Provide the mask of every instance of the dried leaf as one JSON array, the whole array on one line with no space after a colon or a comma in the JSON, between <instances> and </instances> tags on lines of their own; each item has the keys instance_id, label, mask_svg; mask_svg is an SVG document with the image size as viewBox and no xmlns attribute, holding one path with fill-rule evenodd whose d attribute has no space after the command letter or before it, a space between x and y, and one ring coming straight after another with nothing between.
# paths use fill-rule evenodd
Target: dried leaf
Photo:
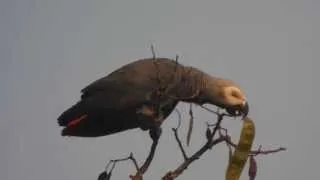
<instances>
[{"instance_id":1,"label":"dried leaf","mask_svg":"<svg viewBox=\"0 0 320 180\"><path fill-rule=\"evenodd\" d=\"M250 162L249 169L248 175L249 173L250 180L255 180L255 178L257 174L257 164L255 159L254 156L250 156L250 160L249 158Z\"/></svg>"}]
</instances>

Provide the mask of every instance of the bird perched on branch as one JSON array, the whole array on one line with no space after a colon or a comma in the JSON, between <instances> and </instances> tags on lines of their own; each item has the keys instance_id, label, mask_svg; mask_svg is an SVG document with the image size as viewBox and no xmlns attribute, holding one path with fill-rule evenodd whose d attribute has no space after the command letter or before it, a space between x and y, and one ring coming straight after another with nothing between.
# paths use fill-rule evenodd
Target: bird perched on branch
<instances>
[{"instance_id":1,"label":"bird perched on branch","mask_svg":"<svg viewBox=\"0 0 320 180\"><path fill-rule=\"evenodd\" d=\"M244 94L240 87L230 80L214 77L193 67L188 67L181 64L174 60L163 58L149 58L135 61L123 66L119 69L85 87L82 91L81 100L61 114L58 120L58 124L64 127L62 131L62 136L94 137L103 136L136 128L140 128L143 130L150 130L150 137L155 140L161 135L161 124L170 114L179 102L189 102L201 105L206 104L212 104L224 109L232 116L236 116L240 115L247 116L249 109L248 103Z\"/></svg>"}]
</instances>

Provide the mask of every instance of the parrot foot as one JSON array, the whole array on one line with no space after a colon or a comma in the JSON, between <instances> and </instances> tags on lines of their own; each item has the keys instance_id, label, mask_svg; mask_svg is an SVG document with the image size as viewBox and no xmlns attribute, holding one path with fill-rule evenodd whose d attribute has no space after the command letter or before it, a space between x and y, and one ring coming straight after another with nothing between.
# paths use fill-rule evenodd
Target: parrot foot
<instances>
[{"instance_id":1,"label":"parrot foot","mask_svg":"<svg viewBox=\"0 0 320 180\"><path fill-rule=\"evenodd\" d=\"M160 127L163 121L162 115L158 116L157 115L152 107L145 105L143 105L142 108L138 109L137 113L139 117L138 118L139 127L143 130L150 130L154 128Z\"/></svg>"},{"instance_id":2,"label":"parrot foot","mask_svg":"<svg viewBox=\"0 0 320 180\"><path fill-rule=\"evenodd\" d=\"M158 141L162 133L162 128L159 126L155 126L157 127L154 127L149 130L149 134L152 140L154 141Z\"/></svg>"}]
</instances>

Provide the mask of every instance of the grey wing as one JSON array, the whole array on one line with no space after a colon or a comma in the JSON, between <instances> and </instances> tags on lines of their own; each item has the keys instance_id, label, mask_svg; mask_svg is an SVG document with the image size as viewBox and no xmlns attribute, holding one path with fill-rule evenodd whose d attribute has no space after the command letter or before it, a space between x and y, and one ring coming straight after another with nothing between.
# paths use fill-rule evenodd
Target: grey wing
<instances>
[{"instance_id":1,"label":"grey wing","mask_svg":"<svg viewBox=\"0 0 320 180\"><path fill-rule=\"evenodd\" d=\"M82 98L99 95L104 99L105 106L108 106L117 108L121 108L125 106L132 106L142 104L148 100L148 96L159 88L158 75L157 71L158 71L163 81L169 84L172 84L172 75L175 71L176 67L182 67L181 65L177 65L174 61L167 59L161 59L157 60L158 65L155 65L154 59L144 59L128 64L113 72L109 74L109 75L94 82L82 90Z\"/></svg>"},{"instance_id":2,"label":"grey wing","mask_svg":"<svg viewBox=\"0 0 320 180\"><path fill-rule=\"evenodd\" d=\"M107 76L98 80L81 90L82 94L81 98L83 99L94 96L101 98L101 106L107 108L111 108L118 109L138 106L146 102L148 95L152 92L152 88L147 86L146 84L138 84L128 78L119 77L117 78Z\"/></svg>"}]
</instances>

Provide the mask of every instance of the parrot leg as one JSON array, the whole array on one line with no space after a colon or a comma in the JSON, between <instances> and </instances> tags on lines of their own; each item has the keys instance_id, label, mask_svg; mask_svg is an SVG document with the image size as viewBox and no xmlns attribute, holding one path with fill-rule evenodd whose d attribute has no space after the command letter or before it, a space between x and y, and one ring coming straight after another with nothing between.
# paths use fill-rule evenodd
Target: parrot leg
<instances>
[{"instance_id":1,"label":"parrot leg","mask_svg":"<svg viewBox=\"0 0 320 180\"><path fill-rule=\"evenodd\" d=\"M143 130L150 130L154 128L160 127L163 121L163 119L161 115L158 117L158 113L155 112L152 106L143 105L137 112L139 116L138 119L139 127Z\"/></svg>"},{"instance_id":2,"label":"parrot leg","mask_svg":"<svg viewBox=\"0 0 320 180\"><path fill-rule=\"evenodd\" d=\"M148 155L142 166L140 167L135 176L138 177L142 177L143 175L148 169L153 159L158 143L160 137L162 132L161 125L163 121L163 120L162 116L159 117L152 106L144 105L143 104L142 108L138 109L137 113L139 114L139 118L138 119L139 125L142 130L149 130L149 135L152 140L152 144Z\"/></svg>"},{"instance_id":3,"label":"parrot leg","mask_svg":"<svg viewBox=\"0 0 320 180\"><path fill-rule=\"evenodd\" d=\"M144 176L143 175L148 169L154 157L155 153L158 143L158 141L161 135L162 131L161 127L159 126L155 126L149 130L149 134L152 140L153 140L149 154L142 166L139 169L135 176L140 177Z\"/></svg>"},{"instance_id":4,"label":"parrot leg","mask_svg":"<svg viewBox=\"0 0 320 180\"><path fill-rule=\"evenodd\" d=\"M156 126L154 127L149 130L149 134L151 138L153 141L153 142L158 141L162 133L162 128L160 126Z\"/></svg>"}]
</instances>

